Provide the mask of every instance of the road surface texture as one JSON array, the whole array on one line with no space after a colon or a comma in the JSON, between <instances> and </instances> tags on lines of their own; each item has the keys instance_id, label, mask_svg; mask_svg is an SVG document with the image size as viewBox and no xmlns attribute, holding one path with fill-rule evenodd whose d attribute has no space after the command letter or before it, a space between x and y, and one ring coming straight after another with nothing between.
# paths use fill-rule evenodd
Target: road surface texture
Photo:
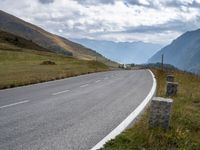
<instances>
[{"instance_id":1,"label":"road surface texture","mask_svg":"<svg viewBox=\"0 0 200 150\"><path fill-rule=\"evenodd\" d=\"M115 128L145 99L152 87L153 79L149 71L145 70L140 70L136 71L114 71L90 74L61 80L54 81L33 85L4 90L0 90L0 149L3 150L89 150L99 142Z\"/></svg>"}]
</instances>

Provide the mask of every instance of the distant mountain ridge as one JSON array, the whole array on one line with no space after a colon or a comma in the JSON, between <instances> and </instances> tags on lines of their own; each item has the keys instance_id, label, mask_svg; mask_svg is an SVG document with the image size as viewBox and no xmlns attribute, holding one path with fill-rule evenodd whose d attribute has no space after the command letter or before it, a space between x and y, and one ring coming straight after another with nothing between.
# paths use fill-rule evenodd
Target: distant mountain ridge
<instances>
[{"instance_id":1,"label":"distant mountain ridge","mask_svg":"<svg viewBox=\"0 0 200 150\"><path fill-rule=\"evenodd\" d=\"M151 58L150 58L148 62L151 63L160 62L161 60L161 55L164 54L164 63L173 65L178 68L184 70L200 74L200 29L196 30L187 32L182 35L176 39L170 44L162 49L158 52Z\"/></svg>"},{"instance_id":2,"label":"distant mountain ridge","mask_svg":"<svg viewBox=\"0 0 200 150\"><path fill-rule=\"evenodd\" d=\"M150 57L163 47L162 45L149 43L139 42L117 42L100 40L80 39L71 39L74 41L92 49L93 49L102 54L108 58L118 62L125 63L134 63L139 64L146 63Z\"/></svg>"},{"instance_id":3,"label":"distant mountain ridge","mask_svg":"<svg viewBox=\"0 0 200 150\"><path fill-rule=\"evenodd\" d=\"M73 56L80 59L93 60L97 58L95 57L99 57L102 61L107 61L107 59L105 58L100 54L90 49L59 36L50 33L36 26L22 20L14 16L0 10L0 30L3 31L19 36L25 39L30 40L38 45L55 53L63 54L69 56Z\"/></svg>"}]
</instances>

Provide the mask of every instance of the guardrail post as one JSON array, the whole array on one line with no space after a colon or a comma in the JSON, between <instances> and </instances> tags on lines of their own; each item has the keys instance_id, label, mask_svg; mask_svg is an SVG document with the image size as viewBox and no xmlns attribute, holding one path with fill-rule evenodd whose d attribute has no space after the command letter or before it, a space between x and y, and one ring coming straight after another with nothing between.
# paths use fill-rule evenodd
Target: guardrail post
<instances>
[{"instance_id":1,"label":"guardrail post","mask_svg":"<svg viewBox=\"0 0 200 150\"><path fill-rule=\"evenodd\" d=\"M174 75L167 75L167 81L170 82L174 82L175 80L175 79Z\"/></svg>"},{"instance_id":2,"label":"guardrail post","mask_svg":"<svg viewBox=\"0 0 200 150\"><path fill-rule=\"evenodd\" d=\"M178 85L178 83L176 82L167 82L166 96L170 97L173 96L177 95Z\"/></svg>"},{"instance_id":3,"label":"guardrail post","mask_svg":"<svg viewBox=\"0 0 200 150\"><path fill-rule=\"evenodd\" d=\"M149 127L153 128L158 127L165 128L163 129L168 129L169 127L170 120L171 108L173 101L172 99L168 99L160 97L154 97L151 102L150 111Z\"/></svg>"}]
</instances>

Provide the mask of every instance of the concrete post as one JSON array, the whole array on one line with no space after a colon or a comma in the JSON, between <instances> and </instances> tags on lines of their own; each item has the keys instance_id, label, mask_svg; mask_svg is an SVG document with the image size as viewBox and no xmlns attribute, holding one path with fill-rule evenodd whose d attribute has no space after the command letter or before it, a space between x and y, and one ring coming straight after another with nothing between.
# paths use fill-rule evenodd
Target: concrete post
<instances>
[{"instance_id":1,"label":"concrete post","mask_svg":"<svg viewBox=\"0 0 200 150\"><path fill-rule=\"evenodd\" d=\"M172 99L168 99L159 97L154 97L152 100L150 108L150 112L149 127L152 128L158 127L166 129L170 128L169 127L170 120L171 108L173 101Z\"/></svg>"},{"instance_id":2,"label":"concrete post","mask_svg":"<svg viewBox=\"0 0 200 150\"><path fill-rule=\"evenodd\" d=\"M178 83L176 82L167 82L166 96L168 96L168 97L177 95L178 85Z\"/></svg>"},{"instance_id":3,"label":"concrete post","mask_svg":"<svg viewBox=\"0 0 200 150\"><path fill-rule=\"evenodd\" d=\"M167 75L167 82L174 82L175 81L175 77L172 75Z\"/></svg>"}]
</instances>

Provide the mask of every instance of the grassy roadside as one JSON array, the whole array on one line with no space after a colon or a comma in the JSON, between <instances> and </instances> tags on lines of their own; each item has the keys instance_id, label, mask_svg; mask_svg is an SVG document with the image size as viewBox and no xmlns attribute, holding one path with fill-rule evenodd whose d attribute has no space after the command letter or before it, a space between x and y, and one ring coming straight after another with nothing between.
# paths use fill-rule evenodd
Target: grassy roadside
<instances>
[{"instance_id":1,"label":"grassy roadside","mask_svg":"<svg viewBox=\"0 0 200 150\"><path fill-rule=\"evenodd\" d=\"M0 89L1 89L25 85L47 81L58 79L90 73L109 70L107 66L102 63L94 61L89 61L76 59L72 58L68 58L51 53L47 52L42 52L31 50L25 49L21 49L13 50L13 48L10 50L0 50ZM45 64L41 64L45 61L50 61L55 63L55 65Z\"/></svg>"},{"instance_id":2,"label":"grassy roadside","mask_svg":"<svg viewBox=\"0 0 200 150\"><path fill-rule=\"evenodd\" d=\"M173 97L174 101L173 106L173 110L171 120L171 124L170 129L166 131L162 129L148 129L148 120L149 110L144 114L138 123L137 123L131 128L127 130L120 135L115 139L107 143L102 150L177 150L175 149L182 150L200 150L200 78L192 75L181 72L170 72L176 76L176 81L179 82L179 92L177 96ZM158 84L157 95L160 96L165 96L166 75L167 73L160 70L153 70L154 73L157 79Z\"/></svg>"}]
</instances>

